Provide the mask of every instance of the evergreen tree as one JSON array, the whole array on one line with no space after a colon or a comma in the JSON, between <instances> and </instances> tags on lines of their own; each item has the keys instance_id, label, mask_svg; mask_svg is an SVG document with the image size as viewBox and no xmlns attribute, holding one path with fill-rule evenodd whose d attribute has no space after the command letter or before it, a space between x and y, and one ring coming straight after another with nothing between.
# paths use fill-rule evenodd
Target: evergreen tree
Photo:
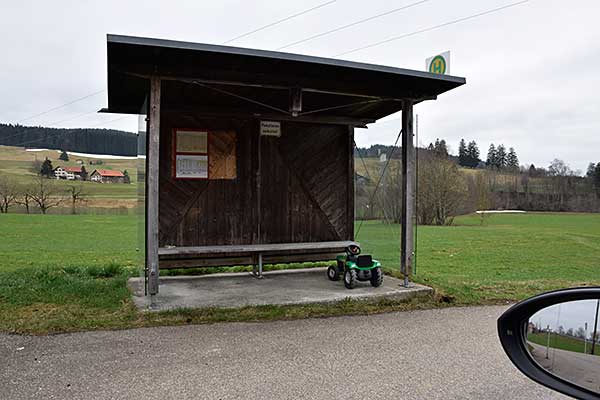
<instances>
[{"instance_id":1,"label":"evergreen tree","mask_svg":"<svg viewBox=\"0 0 600 400\"><path fill-rule=\"evenodd\" d=\"M47 157L41 166L40 175L49 178L51 177L53 173L53 168L52 163Z\"/></svg>"},{"instance_id":2,"label":"evergreen tree","mask_svg":"<svg viewBox=\"0 0 600 400\"><path fill-rule=\"evenodd\" d=\"M519 161L516 153L513 147L509 147L509 152L507 156L507 162L506 166L508 170L515 171L515 172L519 170Z\"/></svg>"},{"instance_id":3,"label":"evergreen tree","mask_svg":"<svg viewBox=\"0 0 600 400\"><path fill-rule=\"evenodd\" d=\"M600 162L598 162L595 168L595 171L593 183L595 187L599 190L600 190Z\"/></svg>"},{"instance_id":4,"label":"evergreen tree","mask_svg":"<svg viewBox=\"0 0 600 400\"><path fill-rule=\"evenodd\" d=\"M67 152L63 150L59 158L59 160L61 160L67 162L69 161L69 157Z\"/></svg>"},{"instance_id":5,"label":"evergreen tree","mask_svg":"<svg viewBox=\"0 0 600 400\"><path fill-rule=\"evenodd\" d=\"M497 159L497 153L494 144L492 143L489 148L487 156L486 165L491 168L492 168L496 167Z\"/></svg>"},{"instance_id":6,"label":"evergreen tree","mask_svg":"<svg viewBox=\"0 0 600 400\"><path fill-rule=\"evenodd\" d=\"M467 147L464 138L460 140L458 151L459 163L459 165L463 166L467 166L468 164Z\"/></svg>"},{"instance_id":7,"label":"evergreen tree","mask_svg":"<svg viewBox=\"0 0 600 400\"><path fill-rule=\"evenodd\" d=\"M529 168L529 175L533 177L537 176L537 171L534 165L535 164L531 164Z\"/></svg>"},{"instance_id":8,"label":"evergreen tree","mask_svg":"<svg viewBox=\"0 0 600 400\"><path fill-rule=\"evenodd\" d=\"M126 184L130 184L131 182L131 180L129 174L127 170L125 170L123 171L124 179L124 183Z\"/></svg>"},{"instance_id":9,"label":"evergreen tree","mask_svg":"<svg viewBox=\"0 0 600 400\"><path fill-rule=\"evenodd\" d=\"M480 161L480 152L477 145L475 141L471 141L468 145L467 150L467 160L468 164L467 165L473 168L477 167Z\"/></svg>"},{"instance_id":10,"label":"evergreen tree","mask_svg":"<svg viewBox=\"0 0 600 400\"><path fill-rule=\"evenodd\" d=\"M507 164L507 156L505 146L502 144L497 147L496 152L496 161L495 165L497 169L502 169L506 168Z\"/></svg>"},{"instance_id":11,"label":"evergreen tree","mask_svg":"<svg viewBox=\"0 0 600 400\"><path fill-rule=\"evenodd\" d=\"M88 174L87 170L86 170L85 166L82 165L81 170L81 179L85 181L87 180Z\"/></svg>"},{"instance_id":12,"label":"evergreen tree","mask_svg":"<svg viewBox=\"0 0 600 400\"><path fill-rule=\"evenodd\" d=\"M434 146L434 150L436 154L442 157L447 158L448 154L448 151L446 143L444 139L436 139Z\"/></svg>"},{"instance_id":13,"label":"evergreen tree","mask_svg":"<svg viewBox=\"0 0 600 400\"><path fill-rule=\"evenodd\" d=\"M589 164L587 170L586 177L592 180L593 181L595 176L596 166L597 165L592 162L590 163Z\"/></svg>"}]
</instances>

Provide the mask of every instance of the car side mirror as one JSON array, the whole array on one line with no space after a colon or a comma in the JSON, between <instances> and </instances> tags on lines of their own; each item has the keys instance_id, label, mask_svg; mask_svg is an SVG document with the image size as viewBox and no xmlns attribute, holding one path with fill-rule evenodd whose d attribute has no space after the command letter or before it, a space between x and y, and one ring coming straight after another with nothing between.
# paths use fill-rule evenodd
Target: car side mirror
<instances>
[{"instance_id":1,"label":"car side mirror","mask_svg":"<svg viewBox=\"0 0 600 400\"><path fill-rule=\"evenodd\" d=\"M518 369L534 381L560 392L581 399L600 399L600 325L599 321L600 297L600 288L575 288L550 292L535 296L511 307L498 320L498 332L501 344L509 358Z\"/></svg>"}]
</instances>

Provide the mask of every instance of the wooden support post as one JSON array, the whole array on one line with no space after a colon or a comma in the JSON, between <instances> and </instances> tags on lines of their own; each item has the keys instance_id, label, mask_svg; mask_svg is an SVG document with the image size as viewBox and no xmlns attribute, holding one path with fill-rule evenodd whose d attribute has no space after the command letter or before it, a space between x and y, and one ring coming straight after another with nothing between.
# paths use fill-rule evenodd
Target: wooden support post
<instances>
[{"instance_id":1,"label":"wooden support post","mask_svg":"<svg viewBox=\"0 0 600 400\"><path fill-rule=\"evenodd\" d=\"M148 144L147 158L146 185L147 194L146 201L147 208L146 219L146 267L148 271L148 292L152 297L158 293L159 287L158 241L159 193L159 154L160 120L161 80L157 77L150 78L150 98Z\"/></svg>"},{"instance_id":2,"label":"wooden support post","mask_svg":"<svg viewBox=\"0 0 600 400\"><path fill-rule=\"evenodd\" d=\"M402 107L402 203L401 226L401 272L404 277L404 286L408 288L409 282L409 278L412 273L412 266L414 251L413 222L414 214L414 182L415 178L414 161L413 126L413 100L404 100Z\"/></svg>"},{"instance_id":3,"label":"wooden support post","mask_svg":"<svg viewBox=\"0 0 600 400\"><path fill-rule=\"evenodd\" d=\"M344 239L350 240L354 240L355 203L356 190L355 185L355 177L354 154L354 126L348 126L348 173L347 210L347 224L349 231L347 235Z\"/></svg>"},{"instance_id":4,"label":"wooden support post","mask_svg":"<svg viewBox=\"0 0 600 400\"><path fill-rule=\"evenodd\" d=\"M256 186L256 213L257 217L256 224L256 230L257 238L255 244L261 244L261 218L262 220L261 210L262 206L261 201L262 195L261 176L262 162L261 157L262 149L262 136L259 129L257 135L257 149L256 153L257 157ZM254 258L253 271L253 276L262 280L262 255L260 252L257 257Z\"/></svg>"}]
</instances>

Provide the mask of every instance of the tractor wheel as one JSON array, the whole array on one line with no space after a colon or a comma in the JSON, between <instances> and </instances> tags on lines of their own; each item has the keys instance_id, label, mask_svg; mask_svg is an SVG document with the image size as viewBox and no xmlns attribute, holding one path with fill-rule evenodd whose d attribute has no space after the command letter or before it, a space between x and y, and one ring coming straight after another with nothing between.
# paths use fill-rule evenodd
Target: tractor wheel
<instances>
[{"instance_id":1,"label":"tractor wheel","mask_svg":"<svg viewBox=\"0 0 600 400\"><path fill-rule=\"evenodd\" d=\"M358 275L356 270L354 269L346 269L344 273L344 284L347 289L352 289L355 287L358 280Z\"/></svg>"},{"instance_id":2,"label":"tractor wheel","mask_svg":"<svg viewBox=\"0 0 600 400\"><path fill-rule=\"evenodd\" d=\"M370 281L372 286L374 287L378 287L382 285L383 281L383 273L381 267L377 267L371 270L371 276Z\"/></svg>"},{"instance_id":3,"label":"tractor wheel","mask_svg":"<svg viewBox=\"0 0 600 400\"><path fill-rule=\"evenodd\" d=\"M340 275L335 266L329 266L327 270L327 275L330 281L339 281L340 279Z\"/></svg>"}]
</instances>

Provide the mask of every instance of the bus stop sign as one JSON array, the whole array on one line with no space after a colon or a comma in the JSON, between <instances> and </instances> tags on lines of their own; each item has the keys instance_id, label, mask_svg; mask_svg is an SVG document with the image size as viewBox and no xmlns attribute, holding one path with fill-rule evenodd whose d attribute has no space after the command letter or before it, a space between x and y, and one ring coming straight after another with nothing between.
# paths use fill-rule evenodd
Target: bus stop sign
<instances>
[{"instance_id":1,"label":"bus stop sign","mask_svg":"<svg viewBox=\"0 0 600 400\"><path fill-rule=\"evenodd\" d=\"M428 72L439 74L449 74L450 58L450 52L449 51L442 53L426 59L426 68Z\"/></svg>"}]
</instances>

